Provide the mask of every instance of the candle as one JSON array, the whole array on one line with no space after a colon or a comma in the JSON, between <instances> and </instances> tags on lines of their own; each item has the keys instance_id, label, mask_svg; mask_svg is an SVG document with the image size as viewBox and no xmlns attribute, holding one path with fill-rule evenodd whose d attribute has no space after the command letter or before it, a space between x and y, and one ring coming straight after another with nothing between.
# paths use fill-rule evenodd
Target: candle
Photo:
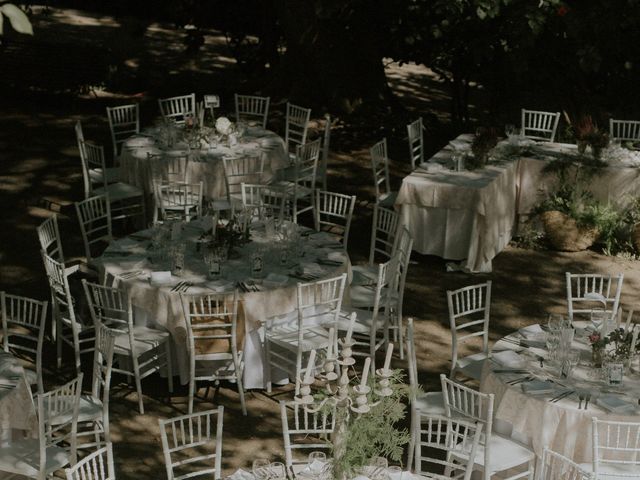
<instances>
[{"instance_id":1,"label":"candle","mask_svg":"<svg viewBox=\"0 0 640 480\"><path fill-rule=\"evenodd\" d=\"M329 342L327 350L327 358L332 358L333 354L333 349L335 332L335 328L331 327L329 330L329 335L328 342Z\"/></svg>"},{"instance_id":2,"label":"candle","mask_svg":"<svg viewBox=\"0 0 640 480\"><path fill-rule=\"evenodd\" d=\"M369 372L370 369L371 359L370 357L367 357L365 361L364 368L363 372L360 386L364 387L366 386Z\"/></svg>"},{"instance_id":3,"label":"candle","mask_svg":"<svg viewBox=\"0 0 640 480\"><path fill-rule=\"evenodd\" d=\"M314 369L314 365L316 354L316 350L312 350L310 353L309 360L307 365L307 369L305 377L305 383L311 383L312 373Z\"/></svg>"},{"instance_id":4,"label":"candle","mask_svg":"<svg viewBox=\"0 0 640 480\"><path fill-rule=\"evenodd\" d=\"M348 344L351 340L352 334L356 319L356 313L352 312L350 319L348 330L347 329L346 341Z\"/></svg>"},{"instance_id":5,"label":"candle","mask_svg":"<svg viewBox=\"0 0 640 480\"><path fill-rule=\"evenodd\" d=\"M392 345L394 344L390 342L388 345L386 355L384 366L384 370L389 370L392 355L394 346Z\"/></svg>"}]
</instances>

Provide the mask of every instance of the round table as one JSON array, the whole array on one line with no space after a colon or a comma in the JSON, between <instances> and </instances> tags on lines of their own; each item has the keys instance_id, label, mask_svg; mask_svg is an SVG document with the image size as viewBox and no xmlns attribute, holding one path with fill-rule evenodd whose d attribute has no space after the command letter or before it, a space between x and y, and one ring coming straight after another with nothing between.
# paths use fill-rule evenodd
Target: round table
<instances>
[{"instance_id":1,"label":"round table","mask_svg":"<svg viewBox=\"0 0 640 480\"><path fill-rule=\"evenodd\" d=\"M163 285L150 282L150 273L171 270L168 261L160 261L150 256L150 247L153 230L149 229L112 243L98 260L104 275L114 278L131 294L136 323L166 329L171 333L176 357L175 366L184 384L188 381L188 359L185 316L179 292L172 290L179 282L188 281L191 285L184 293L193 294L232 291L238 286L240 303L238 317L239 330L244 326L244 388L265 388L263 371L264 359L262 348L263 322L290 321L297 307L296 298L297 283L306 279L310 274L318 279L334 277L346 272L350 281L351 265L341 243L325 232L314 232L300 227L304 256L290 259L287 265L282 265L273 238L267 238L263 224L254 224L251 231L251 241L237 249L238 258L229 258L223 267L221 279L209 280L199 240L210 221L205 218L181 226L178 242L186 244L185 269L180 277L172 276ZM251 254L258 247L264 249L265 267L262 279L251 279Z\"/></svg>"},{"instance_id":2,"label":"round table","mask_svg":"<svg viewBox=\"0 0 640 480\"><path fill-rule=\"evenodd\" d=\"M38 431L37 417L29 386L24 376L24 372L19 360L9 353L0 350L0 448L11 441L13 430L27 431L34 434Z\"/></svg>"},{"instance_id":3,"label":"round table","mask_svg":"<svg viewBox=\"0 0 640 480\"><path fill-rule=\"evenodd\" d=\"M496 420L507 422L513 427L513 435L529 444L537 455L541 456L545 446L579 463L592 462L592 417L602 420L636 422L640 421L638 401L640 397L640 375L637 371L626 373L621 387L611 387L598 377L591 365L591 348L587 341L586 322L573 322L576 328L575 335L571 348L579 351L581 356L580 362L569 379L559 378L557 368L549 365L548 353L544 347L544 333L539 325L529 326L498 341L494 347L491 360L485 362L481 382L481 392L495 394L494 416ZM612 411L600 405L611 400L624 402L618 411ZM586 410L584 400L580 409L578 393L591 393L591 399ZM551 401L560 394L571 390L575 392L557 401ZM528 376L534 376L536 383L520 380Z\"/></svg>"},{"instance_id":4,"label":"round table","mask_svg":"<svg viewBox=\"0 0 640 480\"><path fill-rule=\"evenodd\" d=\"M262 181L266 182L273 178L275 171L290 165L283 139L273 132L257 127L248 127L245 134L239 139L239 143L231 146L226 142L220 142L213 146L201 140L201 149L192 151L186 142L180 141L170 148L162 146L157 129L149 129L144 134L132 136L124 143L120 158L122 181L144 189L147 194L153 192L154 167L150 163L147 154L183 155L187 152L190 156L186 174L187 182L203 182L204 196L208 198L217 198L226 195L223 157L228 156L254 155L258 153L265 155L264 169Z\"/></svg>"}]
</instances>

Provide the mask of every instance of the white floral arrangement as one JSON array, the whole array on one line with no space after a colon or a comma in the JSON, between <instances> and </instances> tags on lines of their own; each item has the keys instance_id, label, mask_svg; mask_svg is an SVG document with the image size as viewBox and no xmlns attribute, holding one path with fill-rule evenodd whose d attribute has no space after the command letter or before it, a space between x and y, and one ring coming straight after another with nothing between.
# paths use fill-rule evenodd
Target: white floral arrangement
<instances>
[{"instance_id":1,"label":"white floral arrangement","mask_svg":"<svg viewBox=\"0 0 640 480\"><path fill-rule=\"evenodd\" d=\"M602 151L601 159L609 165L615 165L625 167L640 167L640 151L636 151L625 148L619 145L610 145Z\"/></svg>"},{"instance_id":2,"label":"white floral arrangement","mask_svg":"<svg viewBox=\"0 0 640 480\"><path fill-rule=\"evenodd\" d=\"M227 136L235 132L235 126L228 118L224 117L220 117L216 119L215 125L216 131L223 135Z\"/></svg>"}]
</instances>

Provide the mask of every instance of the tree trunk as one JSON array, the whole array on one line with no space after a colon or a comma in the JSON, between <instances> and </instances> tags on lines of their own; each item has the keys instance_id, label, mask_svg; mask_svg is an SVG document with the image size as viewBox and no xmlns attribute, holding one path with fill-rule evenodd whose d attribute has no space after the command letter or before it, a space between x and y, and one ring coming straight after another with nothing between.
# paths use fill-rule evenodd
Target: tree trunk
<instances>
[{"instance_id":1,"label":"tree trunk","mask_svg":"<svg viewBox=\"0 0 640 480\"><path fill-rule=\"evenodd\" d=\"M385 76L380 45L382 22L377 2L358 0L278 0L277 13L285 39L286 50L268 88L301 104L312 106L323 106L349 113L359 105L366 102L378 102L388 100L391 94Z\"/></svg>"}]
</instances>

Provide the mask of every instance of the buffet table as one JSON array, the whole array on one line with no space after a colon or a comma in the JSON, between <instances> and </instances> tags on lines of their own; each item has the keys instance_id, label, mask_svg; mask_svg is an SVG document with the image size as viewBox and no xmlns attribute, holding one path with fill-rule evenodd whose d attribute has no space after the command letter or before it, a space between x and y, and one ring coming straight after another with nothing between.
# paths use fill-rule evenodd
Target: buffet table
<instances>
[{"instance_id":1,"label":"buffet table","mask_svg":"<svg viewBox=\"0 0 640 480\"><path fill-rule=\"evenodd\" d=\"M527 338L544 337L544 333L536 324L506 337L495 344L491 361L485 363L481 381L481 392L495 394L494 416L496 420L512 424L514 435L528 442L535 453L540 457L545 446L579 463L592 462L592 417L604 420L638 422L640 413L638 402L640 395L640 372L625 375L623 385L614 387L606 384L599 376L600 370L591 366L591 349L586 340L587 333L581 328L585 326L582 322L574 322L577 327L571 348L580 352L579 364L568 378L560 378L556 367L550 365L547 349L519 346L535 344L541 340L528 342ZM589 403L579 400L580 396L590 395Z\"/></svg>"},{"instance_id":2,"label":"buffet table","mask_svg":"<svg viewBox=\"0 0 640 480\"><path fill-rule=\"evenodd\" d=\"M210 198L223 197L226 193L224 169L222 158L226 156L265 155L264 168L262 181L267 183L273 176L275 171L289 165L289 159L286 153L283 139L273 132L257 127L248 127L245 134L239 139L237 144L231 145L225 140L212 140L208 143L205 139L198 140L198 147L194 149L190 148L186 141L178 141L171 147L167 147L158 129L151 129L143 134L131 137L124 143L120 159L123 181L144 189L147 194L153 192L154 167L149 160L147 154L182 155L190 155L186 175L187 182L203 182L204 196Z\"/></svg>"},{"instance_id":3,"label":"buffet table","mask_svg":"<svg viewBox=\"0 0 640 480\"><path fill-rule=\"evenodd\" d=\"M203 260L203 246L199 244L205 230L205 220L198 220L182 226L178 241L186 245L185 268L180 276L169 275L164 283L150 282L150 273L170 270L169 260L154 259L150 248L153 228L113 243L98 260L105 275L117 280L130 294L133 302L136 323L167 329L171 333L176 359L175 367L184 383L188 381L188 360L185 317L180 294L205 294L215 292L231 292L238 287L240 302L238 317L239 330L244 330L244 388L264 388L262 340L262 321L289 321L296 308L296 290L298 282L316 278L329 278L350 272L350 263L339 242L326 233L313 233L307 229L300 238L302 251L302 257L291 254L286 265L282 265L280 246L265 233L264 224L253 224L251 242L237 248L237 258L230 258L224 263L221 278L214 280L207 279L207 268ZM258 248L263 249L265 269L262 278L252 278L251 269L252 253ZM177 289L173 288L180 282L188 282L187 288Z\"/></svg>"}]
</instances>

